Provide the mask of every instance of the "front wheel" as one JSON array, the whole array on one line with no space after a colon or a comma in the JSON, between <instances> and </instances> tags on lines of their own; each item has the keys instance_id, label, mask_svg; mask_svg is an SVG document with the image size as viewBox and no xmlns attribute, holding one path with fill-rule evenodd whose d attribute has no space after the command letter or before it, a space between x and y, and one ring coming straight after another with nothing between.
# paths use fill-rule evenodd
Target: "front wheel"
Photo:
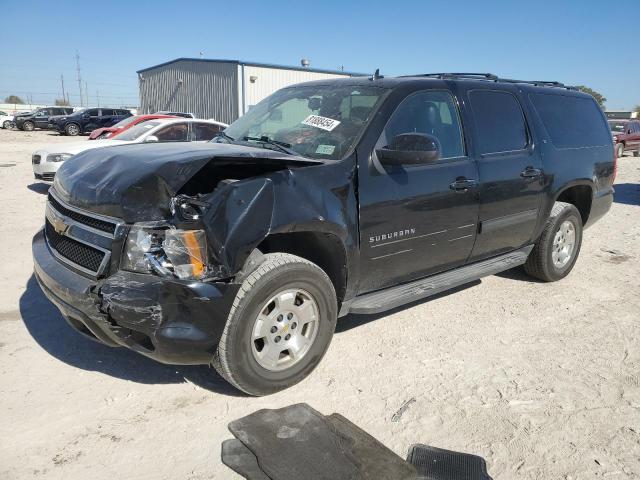
<instances>
[{"instance_id":1,"label":"front wheel","mask_svg":"<svg viewBox=\"0 0 640 480\"><path fill-rule=\"evenodd\" d=\"M8 120L4 122L2 126L3 128L8 130L11 129L12 125L12 122Z\"/></svg>"},{"instance_id":2,"label":"front wheel","mask_svg":"<svg viewBox=\"0 0 640 480\"><path fill-rule=\"evenodd\" d=\"M29 121L25 121L22 126L22 129L25 131L32 131L35 129L35 125L33 122Z\"/></svg>"},{"instance_id":3,"label":"front wheel","mask_svg":"<svg viewBox=\"0 0 640 480\"><path fill-rule=\"evenodd\" d=\"M574 205L563 202L556 202L553 207L550 216L540 237L530 254L524 266L526 272L530 275L546 282L557 281L567 276L572 269L578 257L581 246L583 227L581 215Z\"/></svg>"},{"instance_id":4,"label":"front wheel","mask_svg":"<svg viewBox=\"0 0 640 480\"><path fill-rule=\"evenodd\" d=\"M316 265L300 257L283 253L266 254L264 262L244 280L234 302L212 364L225 379L237 388L251 395L261 396L279 391L298 383L310 374L323 357L333 336L337 317L337 302L334 287L325 272Z\"/></svg>"}]
</instances>

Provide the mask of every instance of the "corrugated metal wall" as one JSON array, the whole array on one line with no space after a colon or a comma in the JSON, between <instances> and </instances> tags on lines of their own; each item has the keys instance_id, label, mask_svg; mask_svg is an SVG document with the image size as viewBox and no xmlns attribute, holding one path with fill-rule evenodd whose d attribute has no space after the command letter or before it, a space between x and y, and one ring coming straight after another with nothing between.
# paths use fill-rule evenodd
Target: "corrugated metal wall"
<instances>
[{"instance_id":1,"label":"corrugated metal wall","mask_svg":"<svg viewBox=\"0 0 640 480\"><path fill-rule=\"evenodd\" d=\"M188 61L180 61L142 72L139 80L140 92L140 113L151 113L162 110L189 112L193 113L199 118L212 118L229 124L238 117L238 88L237 65L233 63Z\"/></svg>"},{"instance_id":2,"label":"corrugated metal wall","mask_svg":"<svg viewBox=\"0 0 640 480\"><path fill-rule=\"evenodd\" d=\"M336 74L322 73L310 71L292 70L270 68L246 65L244 67L245 95L245 114L249 108L277 90L293 84L310 81L349 76ZM255 81L251 82L251 77L255 77Z\"/></svg>"}]
</instances>

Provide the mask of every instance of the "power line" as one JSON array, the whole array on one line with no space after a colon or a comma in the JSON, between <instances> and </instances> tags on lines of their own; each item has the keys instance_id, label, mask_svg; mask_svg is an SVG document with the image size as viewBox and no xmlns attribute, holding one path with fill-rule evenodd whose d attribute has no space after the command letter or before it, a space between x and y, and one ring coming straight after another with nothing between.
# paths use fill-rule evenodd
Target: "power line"
<instances>
[{"instance_id":1,"label":"power line","mask_svg":"<svg viewBox=\"0 0 640 480\"><path fill-rule=\"evenodd\" d=\"M82 107L83 106L82 97L82 87L81 72L80 65L79 61L80 59L78 51L76 51L76 55L75 57L76 61L77 73L77 78L79 90L80 102L80 106Z\"/></svg>"}]
</instances>

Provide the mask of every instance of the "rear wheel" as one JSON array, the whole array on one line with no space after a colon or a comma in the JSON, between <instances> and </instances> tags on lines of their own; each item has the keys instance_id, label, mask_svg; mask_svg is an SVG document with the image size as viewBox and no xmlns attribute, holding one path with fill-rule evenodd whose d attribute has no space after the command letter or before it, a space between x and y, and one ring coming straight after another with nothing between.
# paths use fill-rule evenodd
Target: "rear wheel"
<instances>
[{"instance_id":1,"label":"rear wheel","mask_svg":"<svg viewBox=\"0 0 640 480\"><path fill-rule=\"evenodd\" d=\"M616 146L616 154L617 158L621 158L623 156L624 152L624 146L622 143L618 143Z\"/></svg>"},{"instance_id":2,"label":"rear wheel","mask_svg":"<svg viewBox=\"0 0 640 480\"><path fill-rule=\"evenodd\" d=\"M555 202L550 216L540 237L530 254L524 266L525 270L528 274L541 280L549 282L559 280L567 276L572 269L578 257L582 240L582 219L578 210L574 205L563 202Z\"/></svg>"},{"instance_id":3,"label":"rear wheel","mask_svg":"<svg viewBox=\"0 0 640 480\"><path fill-rule=\"evenodd\" d=\"M66 134L70 135L71 136L75 136L79 135L80 131L80 127L76 124L72 123L66 126L65 129Z\"/></svg>"},{"instance_id":4,"label":"rear wheel","mask_svg":"<svg viewBox=\"0 0 640 480\"><path fill-rule=\"evenodd\" d=\"M6 121L4 121L2 127L7 130L11 128L12 124L12 122L8 120Z\"/></svg>"},{"instance_id":5,"label":"rear wheel","mask_svg":"<svg viewBox=\"0 0 640 480\"><path fill-rule=\"evenodd\" d=\"M640 157L640 145L639 145L636 151L633 153L634 157Z\"/></svg>"},{"instance_id":6,"label":"rear wheel","mask_svg":"<svg viewBox=\"0 0 640 480\"><path fill-rule=\"evenodd\" d=\"M35 127L34 123L30 121L25 121L22 126L22 129L25 131L33 131Z\"/></svg>"},{"instance_id":7,"label":"rear wheel","mask_svg":"<svg viewBox=\"0 0 640 480\"><path fill-rule=\"evenodd\" d=\"M273 393L298 383L311 373L323 357L333 336L337 317L337 303L334 288L327 275L316 265L300 257L282 253L266 254L263 263L244 280L235 300L212 364L224 378L237 388L249 394L258 396Z\"/></svg>"}]
</instances>

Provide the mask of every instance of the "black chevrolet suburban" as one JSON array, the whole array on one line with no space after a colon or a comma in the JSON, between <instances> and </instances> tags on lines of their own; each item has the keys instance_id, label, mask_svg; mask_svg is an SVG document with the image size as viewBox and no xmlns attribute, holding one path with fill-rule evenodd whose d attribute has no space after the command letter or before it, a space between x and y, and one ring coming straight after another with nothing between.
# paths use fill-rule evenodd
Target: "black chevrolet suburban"
<instances>
[{"instance_id":1,"label":"black chevrolet suburban","mask_svg":"<svg viewBox=\"0 0 640 480\"><path fill-rule=\"evenodd\" d=\"M60 134L74 136L85 133L89 133L97 128L110 127L124 119L133 115L128 109L116 108L86 108L75 112L71 115L54 117L49 123L48 128L59 132Z\"/></svg>"},{"instance_id":2,"label":"black chevrolet suburban","mask_svg":"<svg viewBox=\"0 0 640 480\"><path fill-rule=\"evenodd\" d=\"M115 146L78 154L61 167L49 192L45 226L33 239L35 275L47 297L56 304L73 328L108 345L126 347L168 364L211 364L234 386L253 395L269 394L295 384L311 373L326 352L339 316L381 312L520 265L531 275L546 282L560 280L571 271L579 255L583 231L611 208L616 164L611 136L604 114L592 97L556 82L530 82L502 79L490 74L430 74L386 79L377 74L369 78L324 80L285 88L266 98L208 144L154 144Z\"/></svg>"},{"instance_id":3,"label":"black chevrolet suburban","mask_svg":"<svg viewBox=\"0 0 640 480\"><path fill-rule=\"evenodd\" d=\"M35 110L35 111L23 114L19 114L14 117L14 124L16 128L26 131L32 131L36 128L47 129L50 119L55 116L65 115L69 115L73 113L73 107L43 107Z\"/></svg>"}]
</instances>

